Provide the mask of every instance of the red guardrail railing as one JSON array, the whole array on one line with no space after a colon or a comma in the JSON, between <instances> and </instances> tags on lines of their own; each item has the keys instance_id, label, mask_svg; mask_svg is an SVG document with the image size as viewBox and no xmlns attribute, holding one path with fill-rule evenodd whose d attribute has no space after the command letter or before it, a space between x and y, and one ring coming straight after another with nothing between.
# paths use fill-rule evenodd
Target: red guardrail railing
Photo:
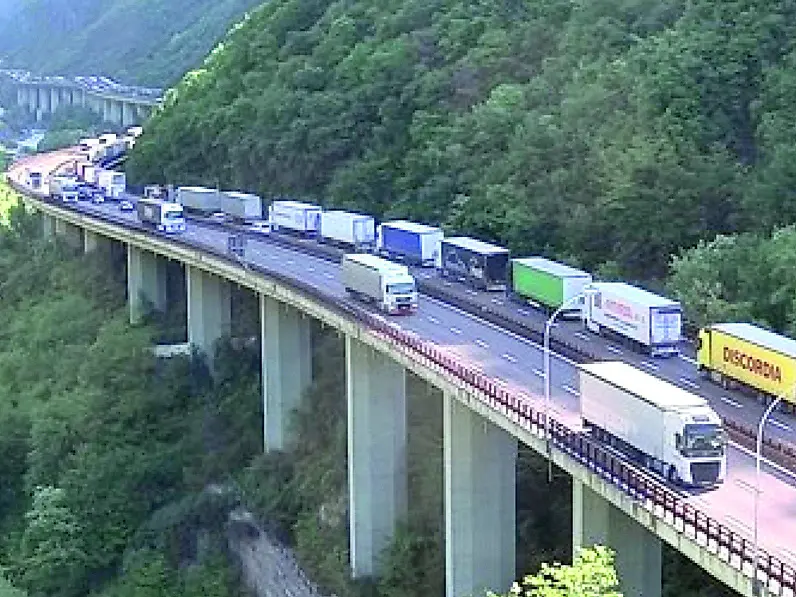
<instances>
[{"instance_id":1,"label":"red guardrail railing","mask_svg":"<svg viewBox=\"0 0 796 597\"><path fill-rule=\"evenodd\" d=\"M652 506L653 514L666 520L667 514L678 531L703 544L731 566L745 573L745 567L754 563L754 547L751 541L687 503L678 495L647 472L629 464L604 448L599 443L551 418L550 423L551 441L557 448L618 487L627 494ZM396 327L365 309L344 304L309 285L262 266L249 264L250 268L283 282L360 322L392 343L393 347L426 366L444 372L458 381L477 390L476 396L489 406L531 432L544 433L546 415L533 409L527 400L505 389L493 379L472 367L461 363L431 343ZM796 568L760 549L758 553L758 579L761 572L768 591L781 595L796 595ZM181 238L157 233L143 226L92 213L86 215L150 233L167 239L172 242L201 249L233 263L240 263L221 251L191 244ZM31 194L29 190L11 181L11 185L19 192ZM40 195L34 195L37 199L51 202Z\"/></svg>"}]
</instances>

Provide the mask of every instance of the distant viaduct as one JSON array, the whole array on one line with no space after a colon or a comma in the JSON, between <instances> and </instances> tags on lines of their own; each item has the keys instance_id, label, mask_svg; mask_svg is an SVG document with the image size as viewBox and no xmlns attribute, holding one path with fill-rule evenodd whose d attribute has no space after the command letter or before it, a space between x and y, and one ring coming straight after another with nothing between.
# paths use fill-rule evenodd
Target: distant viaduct
<instances>
[{"instance_id":1,"label":"distant viaduct","mask_svg":"<svg viewBox=\"0 0 796 597\"><path fill-rule=\"evenodd\" d=\"M142 123L162 100L163 94L162 90L122 85L106 77L94 76L78 76L74 77L54 76L39 76L20 70L0 69L0 83L4 83L16 89L18 106L27 110L40 122L44 115L54 113L62 106L79 106L88 108L100 116L105 122L114 124L120 127L126 127Z\"/></svg>"}]
</instances>

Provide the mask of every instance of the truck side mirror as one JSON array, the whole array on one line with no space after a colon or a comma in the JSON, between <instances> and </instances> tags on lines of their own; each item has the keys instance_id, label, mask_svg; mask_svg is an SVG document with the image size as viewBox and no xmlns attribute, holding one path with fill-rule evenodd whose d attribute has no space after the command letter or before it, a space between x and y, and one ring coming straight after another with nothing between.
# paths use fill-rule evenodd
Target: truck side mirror
<instances>
[{"instance_id":1,"label":"truck side mirror","mask_svg":"<svg viewBox=\"0 0 796 597\"><path fill-rule=\"evenodd\" d=\"M675 436L675 444L677 449L679 449L682 447L683 441L682 435L680 433L676 433Z\"/></svg>"}]
</instances>

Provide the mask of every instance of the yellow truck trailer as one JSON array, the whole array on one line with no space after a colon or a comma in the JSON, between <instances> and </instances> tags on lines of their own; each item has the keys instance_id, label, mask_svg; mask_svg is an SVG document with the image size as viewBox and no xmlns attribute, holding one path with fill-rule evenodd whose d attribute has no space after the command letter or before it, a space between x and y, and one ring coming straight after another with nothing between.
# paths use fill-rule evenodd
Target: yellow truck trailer
<instances>
[{"instance_id":1,"label":"yellow truck trailer","mask_svg":"<svg viewBox=\"0 0 796 597\"><path fill-rule=\"evenodd\" d=\"M736 381L748 387L772 396L780 396L787 392L786 401L793 403L791 391L796 381L796 340L783 336L748 323L722 323L700 329L697 354L697 361L699 370L721 375L723 379Z\"/></svg>"}]
</instances>

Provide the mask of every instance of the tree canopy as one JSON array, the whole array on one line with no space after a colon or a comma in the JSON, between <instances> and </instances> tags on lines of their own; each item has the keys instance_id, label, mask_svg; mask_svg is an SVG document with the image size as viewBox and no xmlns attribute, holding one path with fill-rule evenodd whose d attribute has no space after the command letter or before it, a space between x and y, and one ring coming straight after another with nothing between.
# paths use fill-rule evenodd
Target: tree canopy
<instances>
[{"instance_id":1,"label":"tree canopy","mask_svg":"<svg viewBox=\"0 0 796 597\"><path fill-rule=\"evenodd\" d=\"M608 0L596 2L500 0L485 2L458 0L344 1L274 0L264 4L230 32L197 70L191 72L170 92L164 108L153 118L131 157L130 172L138 180L232 186L269 196L293 195L386 217L409 217L508 245L518 254L542 253L593 268L611 262L631 280L665 277L671 255L721 234L749 231L763 234L796 218L792 141L795 122L792 111L795 18L793 2Z\"/></svg>"}]
</instances>

